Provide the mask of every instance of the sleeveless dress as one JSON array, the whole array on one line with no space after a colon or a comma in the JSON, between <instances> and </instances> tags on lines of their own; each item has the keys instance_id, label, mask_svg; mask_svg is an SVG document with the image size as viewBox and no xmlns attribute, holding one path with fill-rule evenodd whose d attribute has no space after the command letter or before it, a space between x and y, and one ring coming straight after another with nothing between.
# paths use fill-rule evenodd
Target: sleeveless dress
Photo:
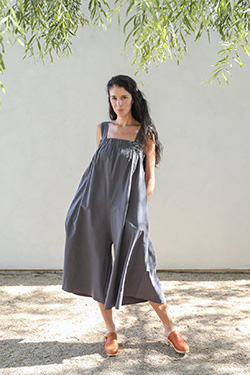
<instances>
[{"instance_id":1,"label":"sleeveless dress","mask_svg":"<svg viewBox=\"0 0 250 375\"><path fill-rule=\"evenodd\" d=\"M131 304L148 301L159 303L165 303L164 295L156 273L156 266L155 255L148 231L148 207L145 180L145 164L146 156L141 143L142 137L140 128L134 141L107 137L109 122L103 122L101 126L102 136L99 146L83 175L76 193L67 213L65 226L66 234L63 277L63 290L82 296L88 296L99 302L103 303L105 309L115 308L120 309L122 305ZM114 256L112 257L111 247L113 243L114 249Z\"/></svg>"}]
</instances>

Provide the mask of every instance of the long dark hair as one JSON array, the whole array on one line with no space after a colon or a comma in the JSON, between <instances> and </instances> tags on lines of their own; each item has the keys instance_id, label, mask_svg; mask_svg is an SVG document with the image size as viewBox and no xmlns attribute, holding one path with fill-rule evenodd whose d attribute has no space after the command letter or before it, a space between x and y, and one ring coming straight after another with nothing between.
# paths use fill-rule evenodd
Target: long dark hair
<instances>
[{"instance_id":1,"label":"long dark hair","mask_svg":"<svg viewBox=\"0 0 250 375\"><path fill-rule=\"evenodd\" d=\"M158 133L154 124L149 114L148 105L143 93L139 90L135 81L131 77L124 75L118 75L113 77L108 81L107 85L107 89L109 104L109 115L111 120L116 120L117 116L112 107L109 96L110 88L115 85L119 87L122 87L132 95L134 101L131 109L132 115L137 121L141 123L142 131L143 142L147 147L148 143L147 138L149 138L154 141L155 145L155 154L156 160L155 165L157 165L160 161L163 147L158 137Z\"/></svg>"}]
</instances>

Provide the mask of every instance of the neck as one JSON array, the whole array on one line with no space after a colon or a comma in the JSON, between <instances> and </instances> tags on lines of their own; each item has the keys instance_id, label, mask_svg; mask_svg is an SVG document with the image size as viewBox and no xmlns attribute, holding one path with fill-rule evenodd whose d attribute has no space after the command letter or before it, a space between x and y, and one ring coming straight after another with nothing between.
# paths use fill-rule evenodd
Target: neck
<instances>
[{"instance_id":1,"label":"neck","mask_svg":"<svg viewBox=\"0 0 250 375\"><path fill-rule=\"evenodd\" d=\"M126 115L128 116L123 117L117 116L116 121L115 119L115 123L119 125L120 126L127 126L131 125L136 122L135 121L132 116L131 114Z\"/></svg>"}]
</instances>

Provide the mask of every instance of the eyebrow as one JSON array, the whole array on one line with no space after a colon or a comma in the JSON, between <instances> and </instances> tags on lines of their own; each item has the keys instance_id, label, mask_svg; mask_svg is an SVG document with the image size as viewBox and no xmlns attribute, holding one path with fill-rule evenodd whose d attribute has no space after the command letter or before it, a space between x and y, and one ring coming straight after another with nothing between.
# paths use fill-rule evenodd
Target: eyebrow
<instances>
[{"instance_id":1,"label":"eyebrow","mask_svg":"<svg viewBox=\"0 0 250 375\"><path fill-rule=\"evenodd\" d=\"M122 94L124 95L120 95L123 96L129 96L129 94ZM110 95L110 97L116 97L116 95Z\"/></svg>"}]
</instances>

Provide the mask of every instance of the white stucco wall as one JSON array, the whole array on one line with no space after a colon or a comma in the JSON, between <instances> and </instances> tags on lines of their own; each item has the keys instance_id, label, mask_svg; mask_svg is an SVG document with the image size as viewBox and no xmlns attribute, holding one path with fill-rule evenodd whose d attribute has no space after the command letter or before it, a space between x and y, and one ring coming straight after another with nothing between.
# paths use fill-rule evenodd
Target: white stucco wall
<instances>
[{"instance_id":1,"label":"white stucco wall","mask_svg":"<svg viewBox=\"0 0 250 375\"><path fill-rule=\"evenodd\" d=\"M216 269L229 268L250 269L250 114L249 97L250 65L248 60L244 69L234 68L230 86L218 87L216 83L211 87L201 85L202 81L212 73L209 66L216 61L217 43L209 46L206 39L190 45L189 52L178 67L173 60L136 78L144 82L143 90L147 96L160 138L165 148L162 163L156 173L157 183L150 205L150 231L156 254L158 269ZM7 93L4 97L0 114L1 194L0 230L1 246L0 269L61 269L63 264L64 236L64 219L81 177L95 150L95 130L98 123L109 118L105 87L110 76L121 73L133 75L136 69L131 66L133 55L122 55L123 36L114 25L107 33L98 30L82 29L73 42L73 55L68 59L55 58L54 64L34 64L32 59L22 60L22 48L17 45L8 47L5 60L7 69L3 78Z\"/></svg>"}]
</instances>

